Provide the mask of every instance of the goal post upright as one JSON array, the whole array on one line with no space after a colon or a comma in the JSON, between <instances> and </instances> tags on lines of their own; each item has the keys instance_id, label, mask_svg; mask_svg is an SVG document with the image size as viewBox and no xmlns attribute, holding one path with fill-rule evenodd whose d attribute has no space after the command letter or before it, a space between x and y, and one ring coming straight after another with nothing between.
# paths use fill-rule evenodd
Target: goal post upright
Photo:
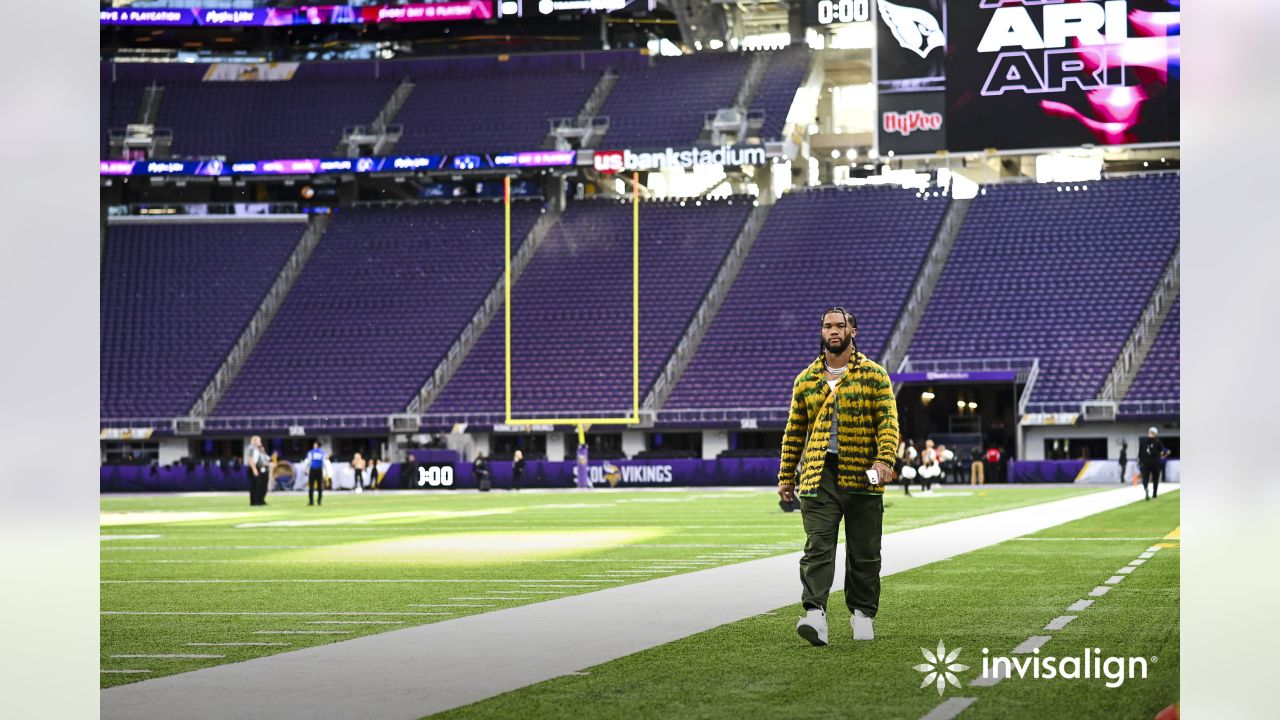
<instances>
[{"instance_id":1,"label":"goal post upright","mask_svg":"<svg viewBox=\"0 0 1280 720\"><path fill-rule=\"evenodd\" d=\"M504 214L504 405L505 424L510 425L548 425L589 426L593 424L606 425L634 425L640 423L639 366L639 290L640 286L639 265L639 192L638 171L631 174L632 206L632 365L632 407L630 417L581 417L515 418L512 411L511 310L512 303L511 256L511 199L510 176L504 176L503 186Z\"/></svg>"}]
</instances>

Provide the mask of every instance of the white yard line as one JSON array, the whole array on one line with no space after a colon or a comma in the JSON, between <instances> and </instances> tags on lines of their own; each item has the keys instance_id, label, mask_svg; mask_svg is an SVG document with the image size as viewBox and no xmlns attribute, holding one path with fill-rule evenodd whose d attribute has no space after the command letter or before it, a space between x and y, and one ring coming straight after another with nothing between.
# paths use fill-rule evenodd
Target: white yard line
<instances>
[{"instance_id":1,"label":"white yard line","mask_svg":"<svg viewBox=\"0 0 1280 720\"><path fill-rule=\"evenodd\" d=\"M481 578L467 579L391 578L393 579L144 579L122 580L101 580L101 584L399 584L466 583L475 584L508 583L578 582L579 578L572 578L553 580L515 579L510 580Z\"/></svg>"},{"instance_id":2,"label":"white yard line","mask_svg":"<svg viewBox=\"0 0 1280 720\"><path fill-rule=\"evenodd\" d=\"M920 719L923 720L952 720L964 710L977 701L977 698L969 697L952 697L945 700Z\"/></svg>"},{"instance_id":3,"label":"white yard line","mask_svg":"<svg viewBox=\"0 0 1280 720\"><path fill-rule=\"evenodd\" d=\"M323 621L308 621L304 624L313 625L403 625L405 621L367 620L325 620Z\"/></svg>"},{"instance_id":4,"label":"white yard line","mask_svg":"<svg viewBox=\"0 0 1280 720\"><path fill-rule=\"evenodd\" d=\"M151 616L419 616L448 615L452 613L409 612L370 612L348 611L189 611L101 611L100 615Z\"/></svg>"},{"instance_id":5,"label":"white yard line","mask_svg":"<svg viewBox=\"0 0 1280 720\"><path fill-rule=\"evenodd\" d=\"M327 635L350 634L355 631L341 630L261 630L257 631L253 631L253 634L266 635Z\"/></svg>"},{"instance_id":6,"label":"white yard line","mask_svg":"<svg viewBox=\"0 0 1280 720\"><path fill-rule=\"evenodd\" d=\"M1041 647L1052 638L1044 634L1030 637L1013 649L1012 654L1026 654L1031 653Z\"/></svg>"},{"instance_id":7,"label":"white yard line","mask_svg":"<svg viewBox=\"0 0 1280 720\"><path fill-rule=\"evenodd\" d=\"M117 654L110 656L114 659L218 659L225 658L225 655L217 654L177 653L179 654Z\"/></svg>"},{"instance_id":8,"label":"white yard line","mask_svg":"<svg viewBox=\"0 0 1280 720\"><path fill-rule=\"evenodd\" d=\"M1049 631L1054 631L1063 629L1068 624L1079 617L1075 615L1062 615L1064 616L1059 616L1050 621L1043 629Z\"/></svg>"},{"instance_id":9,"label":"white yard line","mask_svg":"<svg viewBox=\"0 0 1280 720\"><path fill-rule=\"evenodd\" d=\"M184 644L189 647L230 647L253 646L290 646L292 643L280 642L237 642L209 643L193 642Z\"/></svg>"},{"instance_id":10,"label":"white yard line","mask_svg":"<svg viewBox=\"0 0 1280 720\"><path fill-rule=\"evenodd\" d=\"M800 588L795 579L799 552L660 578L292 651L102 690L102 720L257 717L307 717L316 720L357 717L412 720L584 669L743 619L798 604ZM884 536L882 576L888 576L1139 501L1141 490L1127 486L893 533ZM361 667L360 677L339 676L320 684L291 682L291 678L330 676L334 667ZM423 674L402 671L429 658L432 672ZM835 588L843 584L843 553L837 554Z\"/></svg>"}]
</instances>

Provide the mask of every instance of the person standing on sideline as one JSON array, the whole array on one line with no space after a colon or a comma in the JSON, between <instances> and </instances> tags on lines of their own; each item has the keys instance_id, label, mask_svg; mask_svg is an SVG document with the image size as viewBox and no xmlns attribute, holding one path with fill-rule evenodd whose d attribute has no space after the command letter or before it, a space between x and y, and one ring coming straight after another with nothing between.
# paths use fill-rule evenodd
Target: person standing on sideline
<instances>
[{"instance_id":1,"label":"person standing on sideline","mask_svg":"<svg viewBox=\"0 0 1280 720\"><path fill-rule=\"evenodd\" d=\"M916 477L915 463L918 454L913 440L909 439L899 443L898 462L894 469L895 473L903 480L904 495L910 496L910 481Z\"/></svg>"},{"instance_id":2,"label":"person standing on sideline","mask_svg":"<svg viewBox=\"0 0 1280 720\"><path fill-rule=\"evenodd\" d=\"M381 480L378 469L378 458L374 457L371 457L368 463L369 486L371 490L377 490Z\"/></svg>"},{"instance_id":3,"label":"person standing on sideline","mask_svg":"<svg viewBox=\"0 0 1280 720\"><path fill-rule=\"evenodd\" d=\"M482 492L488 492L491 488L489 464L485 454L479 451L473 463L472 471L477 483L478 490Z\"/></svg>"},{"instance_id":4,"label":"person standing on sideline","mask_svg":"<svg viewBox=\"0 0 1280 720\"><path fill-rule=\"evenodd\" d=\"M365 461L360 453L355 452L351 464L354 474L354 486L353 491L360 494L363 490L363 475L365 467Z\"/></svg>"},{"instance_id":5,"label":"person standing on sideline","mask_svg":"<svg viewBox=\"0 0 1280 720\"><path fill-rule=\"evenodd\" d=\"M888 373L856 348L857 319L841 306L824 310L820 323L820 355L794 379L789 416L782 440L778 492L785 503L800 497L802 520L807 538L800 563L801 599L806 614L797 622L796 631L813 646L828 645L826 607L834 576L834 560L840 523L844 520L846 537L845 599L855 640L874 639L873 622L879 607L884 485L894 479L892 468L900 442L896 405Z\"/></svg>"},{"instance_id":6,"label":"person standing on sideline","mask_svg":"<svg viewBox=\"0 0 1280 720\"><path fill-rule=\"evenodd\" d=\"M1157 495L1162 472L1162 460L1170 454L1158 438L1158 429L1154 426L1149 428L1147 437L1140 440L1139 446L1138 457L1145 499L1154 499ZM1149 480L1152 484L1152 488L1148 494L1148 486Z\"/></svg>"},{"instance_id":7,"label":"person standing on sideline","mask_svg":"<svg viewBox=\"0 0 1280 720\"><path fill-rule=\"evenodd\" d=\"M1001 478L1000 473L1000 463L1002 455L998 447L993 444L987 450L985 456L986 464L984 474L985 477L990 477L996 482L1000 482Z\"/></svg>"},{"instance_id":8,"label":"person standing on sideline","mask_svg":"<svg viewBox=\"0 0 1280 720\"><path fill-rule=\"evenodd\" d=\"M974 446L971 451L971 470L970 485L985 485L985 480L983 458L983 454L980 446Z\"/></svg>"},{"instance_id":9,"label":"person standing on sideline","mask_svg":"<svg viewBox=\"0 0 1280 720\"><path fill-rule=\"evenodd\" d=\"M250 470L250 506L265 506L270 465L269 458L263 447L260 436L255 435L250 438L250 447L247 453L247 464Z\"/></svg>"},{"instance_id":10,"label":"person standing on sideline","mask_svg":"<svg viewBox=\"0 0 1280 720\"><path fill-rule=\"evenodd\" d=\"M921 453L921 460L917 473L921 483L923 493L930 493L934 479L941 475L941 470L938 464L940 459L932 439L926 439L926 444Z\"/></svg>"},{"instance_id":11,"label":"person standing on sideline","mask_svg":"<svg viewBox=\"0 0 1280 720\"><path fill-rule=\"evenodd\" d=\"M512 477L512 490L519 490L521 479L525 469L525 461L523 453L520 449L516 449L513 456Z\"/></svg>"},{"instance_id":12,"label":"person standing on sideline","mask_svg":"<svg viewBox=\"0 0 1280 720\"><path fill-rule=\"evenodd\" d=\"M1122 439L1119 455L1120 475L1120 482L1122 485L1126 483L1127 461L1127 441Z\"/></svg>"},{"instance_id":13,"label":"person standing on sideline","mask_svg":"<svg viewBox=\"0 0 1280 720\"><path fill-rule=\"evenodd\" d=\"M324 482L325 455L323 451L319 440L314 440L312 449L307 453L308 473L308 506L313 505L313 493L318 492L320 505L322 505Z\"/></svg>"}]
</instances>

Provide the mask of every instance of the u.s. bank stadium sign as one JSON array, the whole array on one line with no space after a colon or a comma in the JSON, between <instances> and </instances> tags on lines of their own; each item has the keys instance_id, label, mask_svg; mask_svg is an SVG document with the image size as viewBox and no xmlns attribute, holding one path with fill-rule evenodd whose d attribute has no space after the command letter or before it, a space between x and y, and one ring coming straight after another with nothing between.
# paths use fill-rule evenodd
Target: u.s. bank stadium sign
<instances>
[{"instance_id":1,"label":"u.s. bank stadium sign","mask_svg":"<svg viewBox=\"0 0 1280 720\"><path fill-rule=\"evenodd\" d=\"M648 152L634 152L630 149L618 150L595 150L593 158L593 166L599 172L608 174L629 170L639 170L644 171L670 167L688 168L699 165L718 165L725 166L748 165L764 165L768 156L763 146L738 147L725 145L717 148L701 148L695 147L679 150L669 147L662 151Z\"/></svg>"}]
</instances>

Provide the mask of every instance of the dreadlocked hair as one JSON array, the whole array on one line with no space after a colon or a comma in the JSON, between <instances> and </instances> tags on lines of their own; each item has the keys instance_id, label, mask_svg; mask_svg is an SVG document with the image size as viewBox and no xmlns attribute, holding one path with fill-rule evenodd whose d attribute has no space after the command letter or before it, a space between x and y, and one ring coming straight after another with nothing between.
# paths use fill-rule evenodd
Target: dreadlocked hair
<instances>
[{"instance_id":1,"label":"dreadlocked hair","mask_svg":"<svg viewBox=\"0 0 1280 720\"><path fill-rule=\"evenodd\" d=\"M820 319L825 319L826 314L837 313L841 313L854 331L858 327L856 318L852 312L841 306L834 306L824 310ZM852 357L853 369L856 369L859 362L859 357L860 351L856 343L856 337L851 337L850 340L853 351ZM820 343L819 360L823 359L826 349L825 345L820 338Z\"/></svg>"}]
</instances>

